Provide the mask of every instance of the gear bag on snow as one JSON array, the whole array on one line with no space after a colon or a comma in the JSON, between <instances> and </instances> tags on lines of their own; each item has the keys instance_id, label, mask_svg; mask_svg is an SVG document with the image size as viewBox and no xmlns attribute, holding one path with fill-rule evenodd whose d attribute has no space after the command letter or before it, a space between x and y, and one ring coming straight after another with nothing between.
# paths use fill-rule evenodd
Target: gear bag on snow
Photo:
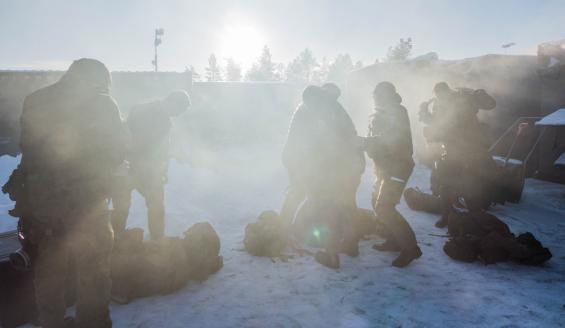
<instances>
[{"instance_id":1,"label":"gear bag on snow","mask_svg":"<svg viewBox=\"0 0 565 328\"><path fill-rule=\"evenodd\" d=\"M173 292L185 286L189 280L201 281L219 270L223 265L223 258L219 255L220 243L218 235L209 223L205 222L195 224L185 232L184 238L174 237L166 237L156 241L143 242L143 230L138 228L125 231L116 243L111 259L112 281L112 298L117 302L126 303L136 298L165 294Z\"/></svg>"},{"instance_id":2,"label":"gear bag on snow","mask_svg":"<svg viewBox=\"0 0 565 328\"><path fill-rule=\"evenodd\" d=\"M466 262L472 262L479 260L486 264L493 264L498 262L511 261L522 264L531 265L540 265L549 260L552 256L551 252L540 243L532 234L528 232L515 237L506 224L495 216L485 212L452 212L449 219L448 230L450 238L443 247L445 253L453 259Z\"/></svg>"},{"instance_id":3,"label":"gear bag on snow","mask_svg":"<svg viewBox=\"0 0 565 328\"><path fill-rule=\"evenodd\" d=\"M244 245L247 252L255 256L277 257L282 256L286 245L286 238L284 234L283 224L278 214L274 211L264 211L259 216L257 222L251 223L246 226L245 231Z\"/></svg>"},{"instance_id":4,"label":"gear bag on snow","mask_svg":"<svg viewBox=\"0 0 565 328\"><path fill-rule=\"evenodd\" d=\"M437 214L441 214L441 201L439 197L429 193L422 192L419 188L407 188L404 192L404 197L407 204L412 210L419 211L423 211L428 213Z\"/></svg>"}]
</instances>

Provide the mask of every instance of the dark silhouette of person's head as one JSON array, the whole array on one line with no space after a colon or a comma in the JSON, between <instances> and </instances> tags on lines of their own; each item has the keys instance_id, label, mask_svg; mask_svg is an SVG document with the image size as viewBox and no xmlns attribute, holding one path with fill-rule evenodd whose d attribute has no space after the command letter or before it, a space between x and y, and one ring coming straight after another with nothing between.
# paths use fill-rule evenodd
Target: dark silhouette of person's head
<instances>
[{"instance_id":1,"label":"dark silhouette of person's head","mask_svg":"<svg viewBox=\"0 0 565 328\"><path fill-rule=\"evenodd\" d=\"M191 104L189 94L184 90L175 90L162 100L162 107L165 112L171 117L179 115L183 113L189 108Z\"/></svg>"},{"instance_id":2,"label":"dark silhouette of person's head","mask_svg":"<svg viewBox=\"0 0 565 328\"><path fill-rule=\"evenodd\" d=\"M61 79L61 81L73 87L85 90L94 90L104 92L108 92L111 84L111 76L109 71L103 63L95 59L87 58L80 58L82 59L75 60Z\"/></svg>"},{"instance_id":3,"label":"dark silhouette of person's head","mask_svg":"<svg viewBox=\"0 0 565 328\"><path fill-rule=\"evenodd\" d=\"M392 83L387 81L384 81L377 84L373 92L373 96L375 103L376 107L384 107L388 105L396 105L402 103L402 98L397 92L395 87Z\"/></svg>"},{"instance_id":4,"label":"dark silhouette of person's head","mask_svg":"<svg viewBox=\"0 0 565 328\"><path fill-rule=\"evenodd\" d=\"M313 110L322 110L326 103L329 97L327 93L320 87L312 85L308 85L304 90L302 94L302 99L304 104L309 108Z\"/></svg>"},{"instance_id":5,"label":"dark silhouette of person's head","mask_svg":"<svg viewBox=\"0 0 565 328\"><path fill-rule=\"evenodd\" d=\"M322 85L322 89L333 99L337 101L341 94L341 90L340 89L335 83L329 82Z\"/></svg>"},{"instance_id":6,"label":"dark silhouette of person's head","mask_svg":"<svg viewBox=\"0 0 565 328\"><path fill-rule=\"evenodd\" d=\"M451 89L447 83L448 82L439 82L434 86L433 91L436 96L438 99L442 99L449 96L455 92Z\"/></svg>"}]
</instances>

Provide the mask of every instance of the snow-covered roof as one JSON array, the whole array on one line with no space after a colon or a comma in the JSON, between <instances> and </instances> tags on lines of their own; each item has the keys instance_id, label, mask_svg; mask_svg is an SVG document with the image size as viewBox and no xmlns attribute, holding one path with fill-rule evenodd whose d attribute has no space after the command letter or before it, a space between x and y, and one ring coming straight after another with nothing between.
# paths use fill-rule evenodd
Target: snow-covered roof
<instances>
[{"instance_id":1,"label":"snow-covered roof","mask_svg":"<svg viewBox=\"0 0 565 328\"><path fill-rule=\"evenodd\" d=\"M546 116L539 121L535 123L536 125L543 126L565 126L565 108L563 108L558 110L553 113Z\"/></svg>"}]
</instances>

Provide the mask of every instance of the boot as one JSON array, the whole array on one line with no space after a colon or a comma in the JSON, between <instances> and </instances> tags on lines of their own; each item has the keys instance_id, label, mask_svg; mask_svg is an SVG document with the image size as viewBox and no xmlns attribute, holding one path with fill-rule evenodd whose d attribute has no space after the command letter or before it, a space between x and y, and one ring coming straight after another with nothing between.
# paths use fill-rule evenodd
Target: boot
<instances>
[{"instance_id":1,"label":"boot","mask_svg":"<svg viewBox=\"0 0 565 328\"><path fill-rule=\"evenodd\" d=\"M409 264L414 260L418 258L422 255L421 249L417 246L416 247L402 251L398 257L392 262L392 266L400 268L405 267Z\"/></svg>"},{"instance_id":2,"label":"boot","mask_svg":"<svg viewBox=\"0 0 565 328\"><path fill-rule=\"evenodd\" d=\"M339 257L337 254L333 254L333 255L327 252L323 251L318 251L315 255L315 260L319 263L329 268L334 269L339 269L340 265L340 262Z\"/></svg>"},{"instance_id":3,"label":"boot","mask_svg":"<svg viewBox=\"0 0 565 328\"><path fill-rule=\"evenodd\" d=\"M385 243L376 247L376 249L381 250L400 250L411 249L417 246L417 242L415 234L409 224L401 214L394 208L390 212L390 221L387 223L387 227L391 235L387 238ZM392 247L396 244L396 248Z\"/></svg>"},{"instance_id":4,"label":"boot","mask_svg":"<svg viewBox=\"0 0 565 328\"><path fill-rule=\"evenodd\" d=\"M376 244L372 246L372 248L378 251L386 252L389 251L399 251L401 250L399 245L391 239L387 239L384 243L380 244Z\"/></svg>"}]
</instances>

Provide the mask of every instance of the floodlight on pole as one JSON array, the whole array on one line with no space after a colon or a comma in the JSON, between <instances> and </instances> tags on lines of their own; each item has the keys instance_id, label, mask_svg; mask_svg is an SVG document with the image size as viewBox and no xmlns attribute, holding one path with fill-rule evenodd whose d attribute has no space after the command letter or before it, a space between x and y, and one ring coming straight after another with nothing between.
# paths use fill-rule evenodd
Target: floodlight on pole
<instances>
[{"instance_id":1,"label":"floodlight on pole","mask_svg":"<svg viewBox=\"0 0 565 328\"><path fill-rule=\"evenodd\" d=\"M516 45L516 43L514 42L511 42L507 43L503 44L502 43L501 48L505 49L505 54L507 54L509 48L510 48Z\"/></svg>"},{"instance_id":2,"label":"floodlight on pole","mask_svg":"<svg viewBox=\"0 0 565 328\"><path fill-rule=\"evenodd\" d=\"M154 47L154 58L152 62L154 69L155 72L158 72L158 56L157 47L162 43L162 39L164 36L164 29L162 28L157 28L156 30L155 28Z\"/></svg>"}]
</instances>

